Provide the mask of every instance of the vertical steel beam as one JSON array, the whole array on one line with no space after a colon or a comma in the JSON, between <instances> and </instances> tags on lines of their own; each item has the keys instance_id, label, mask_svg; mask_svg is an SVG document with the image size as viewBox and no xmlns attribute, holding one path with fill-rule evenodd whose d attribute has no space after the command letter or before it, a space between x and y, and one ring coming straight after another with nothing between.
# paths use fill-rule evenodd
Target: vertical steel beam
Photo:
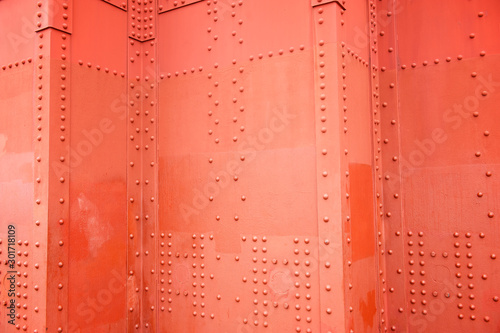
<instances>
[{"instance_id":1,"label":"vertical steel beam","mask_svg":"<svg viewBox=\"0 0 500 333\"><path fill-rule=\"evenodd\" d=\"M70 287L68 277L69 257L68 253L69 207L69 139L70 105L69 95L70 85L70 48L72 1L41 1L36 5L40 8L37 25L38 29L35 56L35 108L34 112L37 125L37 143L35 147L35 221L34 234L36 251L34 255L35 297L33 312L36 318L33 324L33 331L38 332L45 331L45 327L58 332L68 332L68 291Z\"/></svg>"},{"instance_id":2,"label":"vertical steel beam","mask_svg":"<svg viewBox=\"0 0 500 333\"><path fill-rule=\"evenodd\" d=\"M345 184L345 177L342 173L344 159L342 150L343 142L342 138L343 132L340 119L343 118L342 103L340 96L340 83L342 79L342 72L339 61L341 45L339 39L339 27L342 8L335 2L313 7L314 55L315 108L316 164L317 197L318 213L317 217L319 256L319 269L320 311L321 332L345 331L348 324L345 321L344 275L347 268L345 264L345 232L343 224L344 212L346 208L344 199L342 195L342 184Z\"/></svg>"},{"instance_id":3,"label":"vertical steel beam","mask_svg":"<svg viewBox=\"0 0 500 333\"><path fill-rule=\"evenodd\" d=\"M144 235L143 227L144 219L142 212L142 188L144 180L142 176L142 163L141 152L142 140L141 129L142 125L141 78L141 64L140 60L136 62L135 58L141 49L140 43L130 38L129 43L129 63L127 73L128 82L129 86L128 91L128 104L127 155L127 194L128 202L127 217L128 233L127 270L128 274L127 289L127 299L129 312L128 319L128 330L131 331L142 328L142 323L141 319L143 310L142 299L144 286L143 281L143 269L142 265L144 253L142 246L142 242ZM135 46L137 42L140 46Z\"/></svg>"},{"instance_id":4,"label":"vertical steel beam","mask_svg":"<svg viewBox=\"0 0 500 333\"><path fill-rule=\"evenodd\" d=\"M157 264L159 240L157 220L157 191L158 187L157 166L157 139L156 135L157 113L157 69L156 55L155 24L157 12L156 2L150 1L132 1L129 11L128 82L128 157L127 190L129 199L128 208L128 226L129 234L128 257L128 296L129 308L128 329L154 332L158 331L158 282L159 268Z\"/></svg>"},{"instance_id":5,"label":"vertical steel beam","mask_svg":"<svg viewBox=\"0 0 500 333\"><path fill-rule=\"evenodd\" d=\"M380 122L381 122L380 105L381 90L380 85L380 61L378 55L378 34L379 30L378 23L378 4L374 1L369 1L369 10L367 24L369 31L368 44L370 55L371 91L371 102L370 107L372 124L372 137L373 147L372 149L374 169L373 176L374 181L375 207L376 240L378 263L377 269L378 281L376 292L378 328L384 326L387 320L387 313L385 309L387 305L381 291L384 287L385 282L386 270L385 257L386 253L385 246L385 231L383 223L383 185L381 152L383 143Z\"/></svg>"},{"instance_id":6,"label":"vertical steel beam","mask_svg":"<svg viewBox=\"0 0 500 333\"><path fill-rule=\"evenodd\" d=\"M399 154L400 144L398 118L398 93L399 85L397 75L397 37L395 33L395 23L393 14L397 5L392 1L385 1L378 4L378 32L380 36L379 43L380 74L380 85L384 91L380 103L381 108L380 113L384 147L382 156L383 174L383 205L381 214L383 214L385 237L385 248L386 264L384 277L386 282L382 287L382 301L386 304L383 310L387 312L388 319L384 326L385 330L407 330L407 321L401 310L405 308L406 298L404 275L405 266L403 256L405 250L404 243L404 217L402 213L401 200L400 166L398 160L392 158Z\"/></svg>"}]
</instances>

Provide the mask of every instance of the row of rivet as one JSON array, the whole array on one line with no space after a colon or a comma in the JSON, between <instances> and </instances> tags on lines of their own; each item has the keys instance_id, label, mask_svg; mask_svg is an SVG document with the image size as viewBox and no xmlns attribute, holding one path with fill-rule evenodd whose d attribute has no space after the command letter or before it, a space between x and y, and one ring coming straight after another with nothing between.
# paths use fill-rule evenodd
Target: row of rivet
<instances>
[{"instance_id":1,"label":"row of rivet","mask_svg":"<svg viewBox=\"0 0 500 333\"><path fill-rule=\"evenodd\" d=\"M345 141L338 142L338 133L343 115L339 114L337 110L344 101L338 101L338 105L335 105L336 95L340 92L335 89L335 78L327 74L343 71L339 68L331 68L327 67L337 64L336 58L338 50L331 44L331 40L336 40L340 32L335 31L337 22L334 18L341 9L336 3L325 3L313 8L314 31L315 35L314 45L315 53L315 117L317 160L317 172L318 236L318 250L321 256L319 264L319 319L326 332L332 332L334 327L340 330L347 324L342 311L334 311L335 307L339 308L347 304L344 299L341 285L347 270L343 265L345 263L343 251L332 256L332 245L344 247L345 238L342 220L345 212L345 201L341 201L341 211L335 211L333 201L342 200L340 193L344 187L336 188L338 186L336 176L344 169L345 155L339 151ZM331 268L336 266L341 268L332 271ZM341 184L345 184L345 179L340 179ZM340 158L341 164L334 162ZM300 326L295 331L300 332ZM310 326L306 331L311 332Z\"/></svg>"},{"instance_id":2,"label":"row of rivet","mask_svg":"<svg viewBox=\"0 0 500 333\"><path fill-rule=\"evenodd\" d=\"M105 73L110 73L110 71L113 75L118 76L118 75L123 78L126 76L124 72L117 73L119 72L116 70L111 70L107 67L102 68L100 65L94 65L90 62L87 62L85 65L84 62L82 59L78 60L78 64L81 66L85 66L90 69L90 68L94 68L98 71L102 71L100 70L103 69Z\"/></svg>"},{"instance_id":3,"label":"row of rivet","mask_svg":"<svg viewBox=\"0 0 500 333\"><path fill-rule=\"evenodd\" d=\"M376 236L376 244L378 249L377 270L378 273L377 284L380 291L384 288L385 280L385 258L384 254L385 250L384 246L385 242L383 220L381 214L383 206L381 192L382 194L382 180L375 176L380 173L382 167L380 158L374 158L381 154L381 148L380 116L379 109L380 105L379 100L380 95L379 86L377 46L377 28L376 23L378 18L376 5L374 1L370 1L369 6L369 11L370 17L368 46L370 50L370 62L371 80L370 84L371 88L371 93L370 108L373 110L371 115L372 123L372 141L373 145L372 151L374 152L372 161L375 186L375 210L377 214L375 214ZM381 308L377 312L377 317L380 326L385 326L387 319L387 314L385 311L385 299L381 299Z\"/></svg>"},{"instance_id":4,"label":"row of rivet","mask_svg":"<svg viewBox=\"0 0 500 333\"><path fill-rule=\"evenodd\" d=\"M393 233L398 233L403 228L401 216L401 200L399 200L400 184L399 180L391 178L391 188L382 183L383 201L378 203L379 218L383 218L382 231L379 230L379 235L382 235L385 247L380 250L380 254L399 252L400 256L385 257L385 270L382 266L380 270L382 281L382 294L390 291L387 296L387 302L381 311L381 323L384 327L384 331L388 331L389 327L393 332L398 327L406 327L406 317L396 317L396 314L402 314L399 310L404 306L402 297L392 291L405 288L404 274L393 274L404 266L404 243L397 238L392 237ZM375 103L374 114L379 116L374 127L374 135L377 135L377 143L380 144L380 134L384 135L397 144L391 149L396 152L400 150L397 145L399 134L397 126L392 126L386 133L379 133L379 126L386 117L392 118L391 124L395 124L394 118L398 116L396 100L397 96L397 88L390 90L385 97L386 101L394 101L394 103L382 102L386 112L378 112L381 105L378 99ZM399 175L399 164L386 164L386 160L391 159L379 148L374 155L376 163L382 161L383 169L379 165L376 181L380 183L383 179L382 172L386 174L384 178L388 182L388 174ZM373 27L379 32L385 28L395 30L395 21L391 19L384 27L377 26L377 22L373 19ZM391 12L396 6L388 2L382 5L388 8L379 8L377 13ZM391 45L397 41L394 39L384 38L377 42L380 48L385 43ZM380 82L384 82L388 79L383 65L380 69ZM390 62L395 60L398 52L392 52L387 58ZM372 45L372 52L377 53L377 47ZM384 215L383 208L391 211ZM387 90L382 90L380 94L383 94ZM394 77L392 73L386 73ZM389 272L384 275L384 271Z\"/></svg>"},{"instance_id":5,"label":"row of rivet","mask_svg":"<svg viewBox=\"0 0 500 333\"><path fill-rule=\"evenodd\" d=\"M136 61L131 55L141 60L142 50L141 43L129 37L128 49L129 59L127 71L128 93L127 160L128 169L127 174L127 209L128 213L127 220L128 229L127 260L128 283L127 290L128 307L127 326L130 331L136 331L141 329L143 322L146 329L150 327L149 321L143 315L147 310L145 303L146 296L149 292L149 287L145 282L146 271L140 253L149 254L149 250L145 251L143 241L147 234L144 225L150 217L143 214L143 186L150 185L150 179L143 179L142 168L142 152L145 148L142 135L144 122L143 117L143 104L142 97L145 92L143 90L142 61ZM129 7L129 22L131 22L132 12L136 11L136 5L141 7L141 3ZM135 36L133 29L130 36Z\"/></svg>"},{"instance_id":6,"label":"row of rivet","mask_svg":"<svg viewBox=\"0 0 500 333\"><path fill-rule=\"evenodd\" d=\"M198 70L198 72L202 72L205 68L201 66L197 68L193 67L189 70L185 69L181 71L177 71L173 73L161 74L159 79L178 77L182 74L186 75L190 73L195 74ZM264 55L260 52L257 56L251 55L249 56L249 60L252 61L256 59L265 59ZM301 51L305 51L305 46L302 44L297 48ZM289 49L290 54L295 52L296 48L292 46ZM268 51L268 58L273 58L273 51ZM283 49L279 49L278 54L281 55L285 53ZM231 63L235 65L239 62L235 59L232 59ZM215 69L219 67L219 63L215 62L213 66ZM211 78L213 74L209 74L209 78ZM243 71L240 69L241 73Z\"/></svg>"},{"instance_id":7,"label":"row of rivet","mask_svg":"<svg viewBox=\"0 0 500 333\"><path fill-rule=\"evenodd\" d=\"M67 224L61 224L60 221L69 220L69 204L67 200L69 197L69 182L70 172L69 163L67 154L70 150L69 133L69 120L70 106L69 96L70 74L68 70L70 59L68 59L70 51L68 47L70 40L69 35L63 33L60 37L60 53L60 68L56 69L56 73L61 73L59 77L59 105L58 110L59 114L58 121L59 119L58 129L60 133L59 140L60 149L59 147L60 156L56 158L56 163L61 163L61 169L66 170L64 174L58 176L57 182L61 184L60 192L55 199L60 205L60 216L57 224L53 223L58 230L53 233L49 233L49 237L52 236L56 239L48 239L48 244L54 244L53 249L54 253L60 252L57 261L57 265L61 281L57 284L58 298L57 311L62 314L60 315L58 332L69 331L69 326L65 330L63 326L68 326L68 317L69 315L67 311L69 294L60 286L68 284L69 272L67 265L69 254L69 249L64 245L68 242L69 236L69 228ZM68 7L63 4L63 8L67 11ZM58 32L55 36L59 36Z\"/></svg>"},{"instance_id":8,"label":"row of rivet","mask_svg":"<svg viewBox=\"0 0 500 333\"><path fill-rule=\"evenodd\" d=\"M36 139L34 149L36 160L34 167L35 184L34 188L35 202L34 213L33 217L35 220L34 235L38 235L35 239L35 248L33 251L34 269L32 273L33 278L36 282L35 294L33 296L33 332L36 333L44 331L44 323L43 313L39 312L40 308L45 309L45 299L44 294L47 295L47 279L43 277L47 275L47 269L46 265L40 266L39 262L43 263L46 256L47 234L38 229L46 230L49 221L45 217L46 211L48 185L46 184L48 180L48 168L46 163L40 163L49 155L47 142L49 133L45 130L49 124L49 101L43 97L47 87L51 83L48 76L43 69L47 62L45 58L47 55L44 49L44 44L42 40L45 34L50 32L40 32L35 35L39 38L40 42L37 47L38 49L38 54L34 61L35 69L35 90L34 94L37 98L34 111L36 128L34 135Z\"/></svg>"},{"instance_id":9,"label":"row of rivet","mask_svg":"<svg viewBox=\"0 0 500 333\"><path fill-rule=\"evenodd\" d=\"M143 213L144 217L149 216L149 218L144 220L143 240L143 250L152 252L153 256L143 257L143 271L145 288L149 288L150 292L157 295L154 299L147 298L144 300L143 315L146 322L145 327L150 322L153 332L157 326L156 322L157 318L156 308L159 307L158 300L158 289L157 283L159 274L163 274L158 264L158 247L159 239L155 236L159 233L157 204L158 186L147 185L150 183L158 184L157 134L158 102L158 91L156 79L158 70L155 62L145 58L142 64L143 68L144 81L142 85L141 101L144 116L142 124L142 128L144 148L142 152L142 160L145 164L142 169L144 179L150 182L144 184L142 190L143 204ZM157 51L156 44L156 40L152 40L146 43L142 43L142 49L145 55L155 59ZM160 284L163 285L164 281L160 278ZM155 149L149 149L150 145Z\"/></svg>"},{"instance_id":10,"label":"row of rivet","mask_svg":"<svg viewBox=\"0 0 500 333\"><path fill-rule=\"evenodd\" d=\"M43 295L53 292L57 295L53 311L59 315L51 317L54 322L48 322L47 325L58 325L57 332L63 332L67 323L67 313L63 312L68 296L62 287L67 283L67 265L68 250L64 245L67 239L68 227L64 222L69 219L69 210L66 200L69 194L69 168L66 164L66 153L69 149L68 131L66 126L69 111L66 106L69 101L66 94L69 81L67 51L67 35L56 30L48 30L36 34L42 40L46 34L49 39L48 45L60 45L60 54L59 68L47 66L46 54L42 53L38 55L39 60L36 66L38 83L35 84L36 94L38 102L35 113L37 114L36 139L40 144L39 148L35 147L35 193L36 197L35 202L35 227L42 227L46 230L51 230L49 239L47 234L42 233L42 242L48 245L45 250L51 254L48 264L43 270L56 271L54 275L58 279L46 283L47 287ZM59 94L58 107L54 109L49 108L51 103L50 98L44 98L43 91L44 85L50 84L50 78L45 73L44 67L51 72L59 73ZM57 223L43 219L37 218L37 211L42 212L49 208L54 215L58 215ZM42 157L43 151L48 155L49 150L61 153L54 162L46 161ZM47 132L45 141L41 135L49 123L53 123L57 130ZM48 191L48 182L55 182L54 193ZM44 260L43 253L34 253L35 260ZM36 270L35 276L39 274L40 265L36 262L34 266ZM36 294L34 298L42 302L45 296ZM34 233L38 239L41 232L34 228ZM37 48L41 51L46 43L40 43ZM40 289L39 285L35 284L34 288L37 293ZM42 327L33 329L35 333L42 329ZM36 306L32 309L37 313L39 308ZM36 241L36 247L40 247L40 241ZM47 56L53 57L50 49ZM45 279L42 272L41 282ZM40 321L35 320L35 327ZM53 197L57 204L51 202ZM53 118L55 120L49 122L49 118ZM60 37L60 42L54 42ZM23 327L24 331L28 327Z\"/></svg>"}]
</instances>

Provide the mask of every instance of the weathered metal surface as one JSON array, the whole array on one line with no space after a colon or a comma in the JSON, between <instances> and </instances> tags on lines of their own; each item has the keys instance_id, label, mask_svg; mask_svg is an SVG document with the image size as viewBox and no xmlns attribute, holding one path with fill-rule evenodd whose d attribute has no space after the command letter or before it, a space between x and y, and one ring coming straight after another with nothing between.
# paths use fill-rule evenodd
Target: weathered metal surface
<instances>
[{"instance_id":1,"label":"weathered metal surface","mask_svg":"<svg viewBox=\"0 0 500 333\"><path fill-rule=\"evenodd\" d=\"M500 98L499 29L500 4L493 0L457 2L289 0L124 1L0 0L0 284L0 332L370 332L495 332L500 329L498 276L499 230L495 223L498 214L499 116L495 111ZM8 318L12 301L14 317Z\"/></svg>"},{"instance_id":2,"label":"weathered metal surface","mask_svg":"<svg viewBox=\"0 0 500 333\"><path fill-rule=\"evenodd\" d=\"M383 150L385 248L386 270L383 275L386 281L384 292L387 298L388 321L385 326L389 330L419 332L494 332L499 330L499 306L496 300L500 291L500 285L491 278L498 273L497 254L500 235L495 220L500 201L494 189L499 186L494 174L498 166L498 137L499 121L494 106L499 96L500 67L498 63L498 44L494 37L499 30L496 17L500 14L498 3L494 1L480 1L461 3L423 1L418 3L383 1L378 4L379 22L378 52L380 61L381 119Z\"/></svg>"}]
</instances>

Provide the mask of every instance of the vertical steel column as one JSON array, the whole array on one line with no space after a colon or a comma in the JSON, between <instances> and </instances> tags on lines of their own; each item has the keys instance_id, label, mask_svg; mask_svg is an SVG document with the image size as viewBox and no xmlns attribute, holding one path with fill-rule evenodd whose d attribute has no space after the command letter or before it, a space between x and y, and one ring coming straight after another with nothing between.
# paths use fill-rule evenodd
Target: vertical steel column
<instances>
[{"instance_id":1,"label":"vertical steel column","mask_svg":"<svg viewBox=\"0 0 500 333\"><path fill-rule=\"evenodd\" d=\"M157 286L158 282L157 251L158 244L157 225L157 212L156 195L158 186L157 179L157 160L156 127L157 105L156 35L156 26L157 4L152 0L132 0L128 9L129 13L128 78L129 85L128 92L128 171L127 175L129 200L128 207L128 226L129 234L128 257L128 286L127 290L129 307L128 329L157 332L158 305L158 293Z\"/></svg>"},{"instance_id":2,"label":"vertical steel column","mask_svg":"<svg viewBox=\"0 0 500 333\"><path fill-rule=\"evenodd\" d=\"M378 26L379 40L380 82L383 92L381 99L380 121L383 129L383 152L382 156L383 172L383 205L381 213L384 221L386 267L383 281L391 280L389 284L383 282L382 289L382 302L386 304L382 311L387 311L388 320L384 325L384 329L393 331L405 330L407 326L406 317L402 314L404 310L406 297L405 293L404 232L403 228L404 222L404 216L402 211L401 194L400 162L392 157L400 155L400 131L398 119L398 94L399 86L397 74L397 37L395 33L395 22L393 16L396 6L395 1L384 1L379 4L377 12L379 17Z\"/></svg>"},{"instance_id":3,"label":"vertical steel column","mask_svg":"<svg viewBox=\"0 0 500 333\"><path fill-rule=\"evenodd\" d=\"M339 61L341 45L338 38L341 12L343 8L336 2L327 2L323 4L318 1L313 1L314 47L315 116L317 181L317 197L318 213L317 218L319 242L319 287L321 332L346 331L346 326L344 310L346 301L344 291L345 257L343 215L345 208L342 193L343 183L345 186L345 177L342 173L343 155L341 148L343 144L341 123L342 113L342 102L340 98L340 84L342 77Z\"/></svg>"},{"instance_id":4,"label":"vertical steel column","mask_svg":"<svg viewBox=\"0 0 500 333\"><path fill-rule=\"evenodd\" d=\"M33 228L36 250L34 254L35 261L34 268L34 306L35 318L33 332L43 332L47 329L59 332L68 332L68 274L69 258L68 254L69 202L69 137L68 132L70 117L70 103L68 93L70 86L70 76L69 72L72 1L60 1L53 0L38 2L37 40L35 55L35 108L34 112L37 129L35 151L35 227Z\"/></svg>"},{"instance_id":5,"label":"vertical steel column","mask_svg":"<svg viewBox=\"0 0 500 333\"><path fill-rule=\"evenodd\" d=\"M380 84L380 61L378 57L378 35L379 31L378 22L378 8L376 2L369 0L369 7L368 20L369 34L368 38L369 43L371 78L371 103L370 108L372 116L372 127L373 131L372 136L373 148L372 152L373 156L374 173L375 211L376 236L378 263L377 271L378 277L378 287L376 291L377 307L378 311L377 316L379 327L383 326L387 320L386 303L381 291L384 288L386 272L385 256L385 231L383 223L383 204L382 183L383 179L382 174L382 161L381 157L382 145L382 137L380 122L380 97L381 93Z\"/></svg>"}]
</instances>

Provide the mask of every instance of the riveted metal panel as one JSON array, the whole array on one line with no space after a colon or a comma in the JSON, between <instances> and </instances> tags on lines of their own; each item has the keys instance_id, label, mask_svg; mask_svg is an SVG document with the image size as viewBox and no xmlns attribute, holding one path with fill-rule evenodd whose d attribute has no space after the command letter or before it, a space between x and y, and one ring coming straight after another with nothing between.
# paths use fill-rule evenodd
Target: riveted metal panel
<instances>
[{"instance_id":1,"label":"riveted metal panel","mask_svg":"<svg viewBox=\"0 0 500 333\"><path fill-rule=\"evenodd\" d=\"M342 74L340 65L341 47L335 28L341 20L341 8L333 3L312 11L310 6L285 7L283 3L239 2L226 8L217 3L207 11L199 5L163 14L160 35L167 33L171 38L160 41L160 49L168 47L174 57L160 57L160 121L159 128L160 184L172 185L160 189L160 230L166 233L170 268L168 312L159 316L163 330L217 331L314 330L328 331L344 326L344 293L345 269L350 261L343 249L350 246L350 234L344 234L344 219L350 220L346 193L342 189L347 182L343 173L348 165L339 137L344 135L343 109L338 80ZM371 157L369 153L358 162L368 163L368 169L352 167L354 178L360 177L360 192L371 174ZM165 28L170 24L191 24L194 28L185 31L189 41L187 48L199 48L202 53L194 53L181 47L186 42L182 35ZM372 328L375 296L373 282L370 297L360 291L371 287L357 285L359 294L367 304L365 314L372 313ZM374 257L375 243L364 244L362 237L356 237L355 262L364 256L357 251L366 246ZM370 77L365 60L360 66L365 73L364 86L369 86ZM290 12L278 25L276 12L284 8ZM270 17L258 22L248 19L256 12ZM371 138L368 132L366 144L359 149L370 152ZM202 23L208 24L208 36L195 33L202 30ZM291 119L276 128L275 117ZM372 227L368 237L374 236L373 218L368 214L367 221ZM291 191L282 191L291 186L302 195L300 200ZM233 320L220 319L227 310ZM292 152L305 158L298 159L288 156ZM234 29L229 37L222 32ZM311 17L301 16L305 9ZM313 30L316 35L313 42L310 34ZM353 192L355 199L364 195Z\"/></svg>"},{"instance_id":2,"label":"riveted metal panel","mask_svg":"<svg viewBox=\"0 0 500 333\"><path fill-rule=\"evenodd\" d=\"M299 110L312 109L308 98L295 97L293 107L286 102L290 98L284 88L266 83L268 75L284 75L274 66L280 66L292 80L290 88L300 96L311 95L312 77L305 83L294 79L305 72L297 73L289 63L277 58L243 66L229 67L222 71L217 70L188 73L180 77L165 77L160 86L160 184L172 184L160 189L160 230L169 236L168 258L170 267L168 312L161 314L161 327L191 327L193 331L201 329L210 331L223 330L259 330L285 323L290 330L297 326L293 317L306 310L312 321L317 322L319 311L313 300L300 302L293 298L296 293L301 298L317 296L317 285L311 282L317 277L317 266L295 266L304 260L317 260L317 231L306 227L311 222L308 214L314 214L314 164L308 160L294 162L296 167L282 174L292 160L290 149L299 151L307 156L315 156L311 149L296 142L288 149L286 141L293 140L293 131L305 133L309 139L313 140L312 120ZM295 194L284 191L289 181L302 187L307 195L303 210L297 206L302 200ZM273 214L282 201L289 203L290 209L279 216ZM277 169L267 174L260 172L271 158ZM311 54L297 53L296 59L311 63ZM278 228L282 221L288 221L288 231ZM259 92L259 98L245 97L253 91ZM207 117L206 121L193 124L192 119ZM248 116L247 112L263 114L260 118ZM230 320L224 319L226 311L230 311ZM221 89L232 92L226 98ZM309 124L308 128L300 128L301 123ZM201 85L194 86L195 81L202 81ZM272 154L279 154L280 158L274 159Z\"/></svg>"},{"instance_id":3,"label":"riveted metal panel","mask_svg":"<svg viewBox=\"0 0 500 333\"><path fill-rule=\"evenodd\" d=\"M495 331L499 325L493 313L497 311L498 286L488 279L496 270L496 249L492 244L498 241L498 233L493 223L498 202L491 190L496 185L494 175L499 154L492 154L497 124L493 110L497 92L498 67L490 32L495 29L485 15L498 15L497 4L490 1L481 1L448 9L440 15L426 14L427 24L421 25L413 13L416 9L421 16L423 9L410 2L401 2L395 7L383 3L380 12L387 21L385 26L380 27L380 51L388 55L380 57L385 63L381 70L382 108L382 132L384 136L384 183L387 279L388 320L387 328L395 331L458 332L481 331ZM415 39L427 41L415 49ZM430 5L422 1L418 6ZM459 29L448 29L457 24Z\"/></svg>"},{"instance_id":4,"label":"riveted metal panel","mask_svg":"<svg viewBox=\"0 0 500 333\"><path fill-rule=\"evenodd\" d=\"M500 324L497 314L499 305L497 209L498 123L497 106L500 82L496 40L498 5L492 0L468 2L392 1L224 1L133 1L129 2L92 0L84 2L44 0L35 3L0 1L0 15L5 47L0 52L0 243L2 264L8 267L7 225L15 224L19 234L15 244L16 324L0 321L0 331L111 332L378 332L495 332ZM0 298L5 306L10 301L5 280L8 270L0 270Z\"/></svg>"},{"instance_id":5,"label":"riveted metal panel","mask_svg":"<svg viewBox=\"0 0 500 333\"><path fill-rule=\"evenodd\" d=\"M70 150L66 166L70 168L70 202L69 245L71 261L69 271L70 286L66 291L69 295L69 306L68 331L75 332L90 330L124 331L126 327L127 308L126 303L126 199L126 121L127 117L126 72L127 46L126 13L98 0L75 3L75 11L74 32L71 36L71 75L73 84L70 88L72 116L70 124Z\"/></svg>"}]
</instances>

